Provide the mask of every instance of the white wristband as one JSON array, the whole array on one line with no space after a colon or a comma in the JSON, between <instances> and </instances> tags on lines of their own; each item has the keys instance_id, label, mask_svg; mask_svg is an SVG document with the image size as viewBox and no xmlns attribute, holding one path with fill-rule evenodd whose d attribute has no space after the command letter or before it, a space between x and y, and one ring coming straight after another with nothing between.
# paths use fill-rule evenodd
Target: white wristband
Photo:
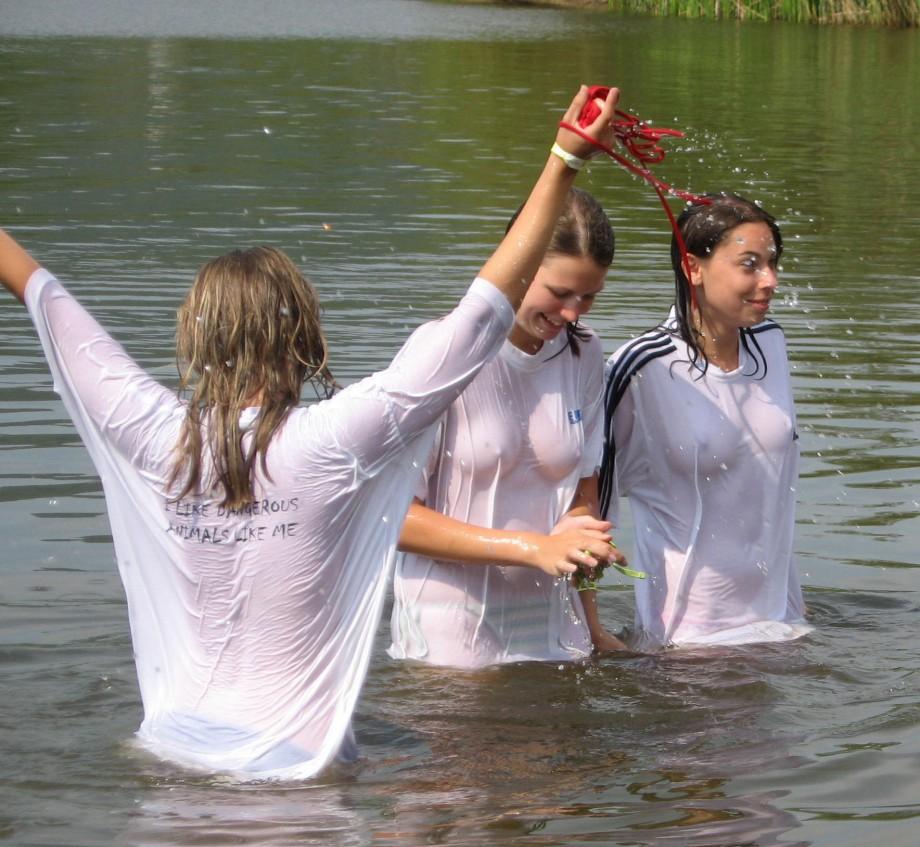
<instances>
[{"instance_id":1,"label":"white wristband","mask_svg":"<svg viewBox=\"0 0 920 847\"><path fill-rule=\"evenodd\" d=\"M559 157L565 164L569 168L576 171L581 170L588 162L588 160L580 158L566 151L556 142L551 148L551 153Z\"/></svg>"}]
</instances>

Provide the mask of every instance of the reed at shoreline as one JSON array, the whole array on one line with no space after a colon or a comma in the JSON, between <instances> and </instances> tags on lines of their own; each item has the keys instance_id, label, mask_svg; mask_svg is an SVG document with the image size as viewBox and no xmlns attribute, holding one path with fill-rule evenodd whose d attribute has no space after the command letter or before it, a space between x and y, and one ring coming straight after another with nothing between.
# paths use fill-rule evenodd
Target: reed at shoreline
<instances>
[{"instance_id":1,"label":"reed at shoreline","mask_svg":"<svg viewBox=\"0 0 920 847\"><path fill-rule=\"evenodd\" d=\"M839 23L875 25L897 27L920 27L920 2L916 0L607 0L607 6L618 11L637 12L662 16L677 16L716 19L759 20L764 21L771 20L830 24Z\"/></svg>"},{"instance_id":2,"label":"reed at shoreline","mask_svg":"<svg viewBox=\"0 0 920 847\"><path fill-rule=\"evenodd\" d=\"M525 5L588 8L607 8L626 13L695 18L765 21L782 21L825 24L856 24L905 28L920 26L920 0L498 0L501 5Z\"/></svg>"}]
</instances>

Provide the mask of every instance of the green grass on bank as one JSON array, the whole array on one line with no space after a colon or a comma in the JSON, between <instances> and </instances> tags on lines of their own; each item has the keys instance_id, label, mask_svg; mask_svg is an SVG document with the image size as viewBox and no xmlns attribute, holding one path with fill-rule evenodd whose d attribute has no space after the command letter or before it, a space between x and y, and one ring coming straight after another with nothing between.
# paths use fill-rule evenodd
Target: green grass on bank
<instances>
[{"instance_id":1,"label":"green grass on bank","mask_svg":"<svg viewBox=\"0 0 920 847\"><path fill-rule=\"evenodd\" d=\"M663 16L677 16L722 19L755 20L779 20L797 22L830 23L849 23L903 27L920 27L920 0L607 0L611 8L628 12L637 12Z\"/></svg>"}]
</instances>

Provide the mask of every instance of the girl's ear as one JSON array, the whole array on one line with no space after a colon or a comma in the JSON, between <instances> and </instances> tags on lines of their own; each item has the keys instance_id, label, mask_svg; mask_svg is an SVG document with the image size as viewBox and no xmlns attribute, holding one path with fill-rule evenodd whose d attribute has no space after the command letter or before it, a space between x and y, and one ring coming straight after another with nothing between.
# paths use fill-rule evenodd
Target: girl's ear
<instances>
[{"instance_id":1,"label":"girl's ear","mask_svg":"<svg viewBox=\"0 0 920 847\"><path fill-rule=\"evenodd\" d=\"M700 286L702 283L702 265L698 257L688 253L687 258L687 266L690 276L690 283L695 286Z\"/></svg>"}]
</instances>

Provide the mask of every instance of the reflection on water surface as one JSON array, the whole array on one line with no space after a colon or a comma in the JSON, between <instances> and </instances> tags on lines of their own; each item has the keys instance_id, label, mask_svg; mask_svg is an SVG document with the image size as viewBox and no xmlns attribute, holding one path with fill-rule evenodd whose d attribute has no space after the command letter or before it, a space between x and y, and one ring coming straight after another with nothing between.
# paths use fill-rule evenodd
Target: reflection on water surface
<instances>
[{"instance_id":1,"label":"reflection on water surface","mask_svg":"<svg viewBox=\"0 0 920 847\"><path fill-rule=\"evenodd\" d=\"M287 249L320 286L337 377L346 383L387 361L409 330L455 300L493 245L548 147L552 123L577 81L620 83L626 106L651 121L688 130L659 169L663 179L696 191L732 186L779 213L788 245L776 317L786 329L794 364L804 462L799 491L799 558L816 632L799 642L714 652L604 659L579 666L525 666L462 675L402 665L384 657L384 629L355 725L364 755L361 765L306 786L234 786L157 763L129 744L140 713L124 607L97 479L52 390L29 324L19 307L2 300L0 407L4 555L0 563L0 669L4 678L0 839L24 845L68 844L450 844L914 845L920 715L915 539L920 535L916 238L918 33L631 19L596 13L383 0L376 3L138 4L131 13L102 2L0 2L0 177L7 225L76 291L140 360L166 382L173 381L173 313L197 265L232 246L264 241ZM619 236L611 284L590 317L609 349L661 319L670 303L664 218L651 192L607 163L597 163L582 182L608 206ZM615 581L601 597L603 617L614 628L632 615L627 584Z\"/></svg>"}]
</instances>

